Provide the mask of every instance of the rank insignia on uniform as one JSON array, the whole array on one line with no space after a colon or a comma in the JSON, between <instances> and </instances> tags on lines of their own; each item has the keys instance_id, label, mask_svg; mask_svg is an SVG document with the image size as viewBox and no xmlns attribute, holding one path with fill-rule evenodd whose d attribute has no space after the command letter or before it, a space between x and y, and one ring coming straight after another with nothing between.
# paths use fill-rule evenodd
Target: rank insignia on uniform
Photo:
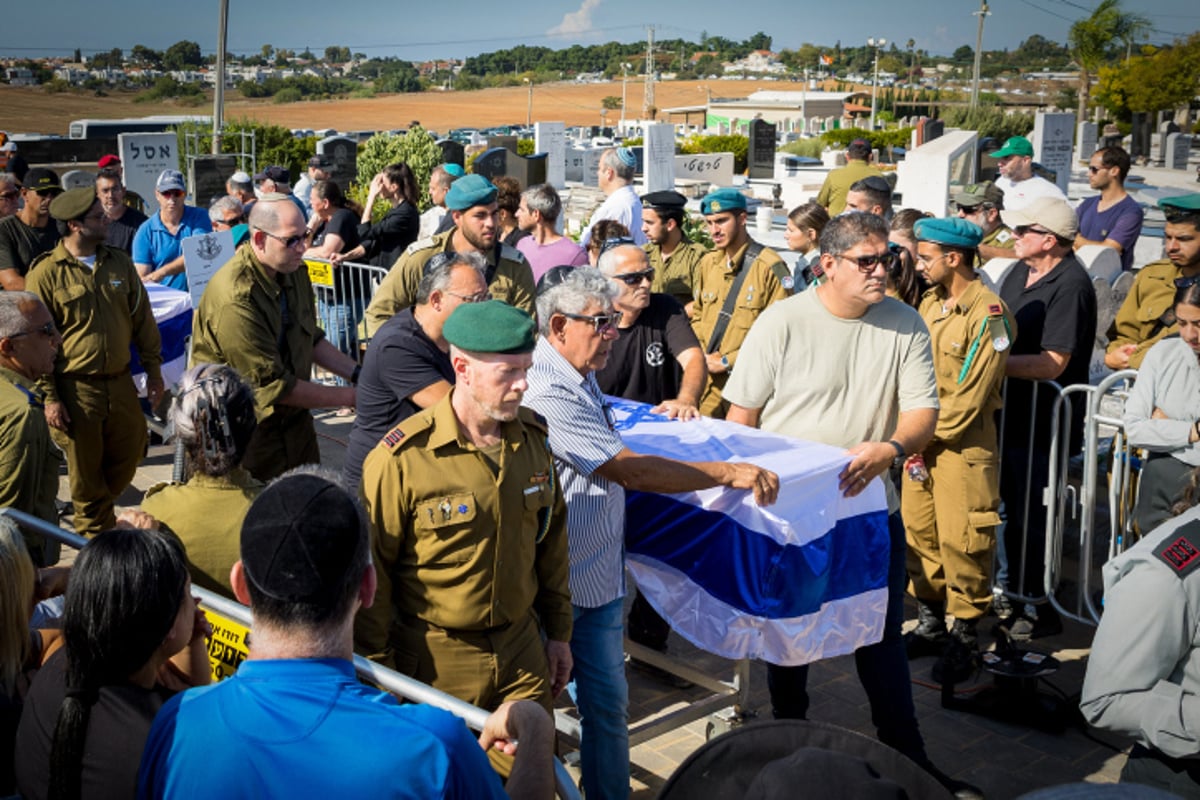
<instances>
[{"instance_id":1,"label":"rank insignia on uniform","mask_svg":"<svg viewBox=\"0 0 1200 800\"><path fill-rule=\"evenodd\" d=\"M1164 563L1181 579L1186 577L1200 566L1200 546L1194 542L1200 541L1200 521L1193 521L1177 529L1174 536L1163 542L1155 552L1156 556Z\"/></svg>"},{"instance_id":2,"label":"rank insignia on uniform","mask_svg":"<svg viewBox=\"0 0 1200 800\"><path fill-rule=\"evenodd\" d=\"M1003 313L1002 307L998 304L990 304L988 307L988 313L994 315L1002 315Z\"/></svg>"},{"instance_id":3,"label":"rank insignia on uniform","mask_svg":"<svg viewBox=\"0 0 1200 800\"><path fill-rule=\"evenodd\" d=\"M784 277L780 282L783 288L789 290L794 289L794 278L790 277Z\"/></svg>"},{"instance_id":4,"label":"rank insignia on uniform","mask_svg":"<svg viewBox=\"0 0 1200 800\"><path fill-rule=\"evenodd\" d=\"M398 428L394 428L384 437L383 441L386 446L390 448L394 447L398 444L405 438L405 434Z\"/></svg>"},{"instance_id":5,"label":"rank insignia on uniform","mask_svg":"<svg viewBox=\"0 0 1200 800\"><path fill-rule=\"evenodd\" d=\"M1012 234L1007 231L1001 231L996 235L995 240L1000 243L1005 243L1013 238Z\"/></svg>"},{"instance_id":6,"label":"rank insignia on uniform","mask_svg":"<svg viewBox=\"0 0 1200 800\"><path fill-rule=\"evenodd\" d=\"M465 515L469 510L469 506L465 504L460 504L457 509L458 513L461 515Z\"/></svg>"},{"instance_id":7,"label":"rank insignia on uniform","mask_svg":"<svg viewBox=\"0 0 1200 800\"><path fill-rule=\"evenodd\" d=\"M541 484L547 482L549 479L549 472L539 472L530 477L529 482L531 484Z\"/></svg>"},{"instance_id":8,"label":"rank insignia on uniform","mask_svg":"<svg viewBox=\"0 0 1200 800\"><path fill-rule=\"evenodd\" d=\"M749 303L753 301L753 296L755 290L753 286L750 286L747 291L746 298L746 302Z\"/></svg>"},{"instance_id":9,"label":"rank insignia on uniform","mask_svg":"<svg viewBox=\"0 0 1200 800\"><path fill-rule=\"evenodd\" d=\"M442 515L444 521L448 521L452 518L453 508L448 499L444 499L439 505L438 508Z\"/></svg>"},{"instance_id":10,"label":"rank insignia on uniform","mask_svg":"<svg viewBox=\"0 0 1200 800\"><path fill-rule=\"evenodd\" d=\"M110 286L114 289L120 289L123 284L123 280L119 278L111 278L110 281Z\"/></svg>"}]
</instances>

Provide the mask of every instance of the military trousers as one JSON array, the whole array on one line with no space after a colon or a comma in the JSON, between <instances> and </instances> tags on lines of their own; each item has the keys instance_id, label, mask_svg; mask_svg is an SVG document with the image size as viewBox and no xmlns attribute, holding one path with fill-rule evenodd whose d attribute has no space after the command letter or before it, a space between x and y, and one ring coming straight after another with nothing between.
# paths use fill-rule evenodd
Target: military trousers
<instances>
[{"instance_id":1,"label":"military trousers","mask_svg":"<svg viewBox=\"0 0 1200 800\"><path fill-rule=\"evenodd\" d=\"M57 382L59 400L64 404L70 419L67 434L51 428L52 438L66 454L75 528L80 535L91 535L113 528L116 522L114 507L115 501L130 484L144 455L148 437L147 426L131 376L126 373L110 378L59 376Z\"/></svg>"},{"instance_id":2,"label":"military trousers","mask_svg":"<svg viewBox=\"0 0 1200 800\"><path fill-rule=\"evenodd\" d=\"M704 416L719 419L724 419L729 408L729 403L723 399L722 391L728 380L729 372L715 375L710 374L708 381L699 403L698 409L700 414Z\"/></svg>"},{"instance_id":3,"label":"military trousers","mask_svg":"<svg viewBox=\"0 0 1200 800\"><path fill-rule=\"evenodd\" d=\"M945 604L946 611L957 619L976 620L985 614L991 600L991 572L999 515L999 478L996 449L976 446L950 447L930 446L924 455L930 478L920 483L902 474L901 512L904 522L908 547L906 560L910 593L919 600Z\"/></svg>"}]
</instances>

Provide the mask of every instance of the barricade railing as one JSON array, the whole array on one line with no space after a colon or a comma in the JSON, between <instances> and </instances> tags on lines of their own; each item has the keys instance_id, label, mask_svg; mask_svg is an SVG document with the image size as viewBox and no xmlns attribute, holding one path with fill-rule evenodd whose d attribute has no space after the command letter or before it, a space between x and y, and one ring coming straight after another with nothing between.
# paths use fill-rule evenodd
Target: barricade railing
<instances>
[{"instance_id":1,"label":"barricade railing","mask_svg":"<svg viewBox=\"0 0 1200 800\"><path fill-rule=\"evenodd\" d=\"M484 710L409 677L355 654L354 665L359 676L390 692L410 701L439 708L458 716L473 730L482 730L490 713ZM70 547L81 549L87 545L87 539L13 508L0 509L0 516L7 516L20 526L53 538ZM252 616L249 608L229 599L193 585L192 593L199 598L202 606L247 628L251 626ZM565 800L580 800L579 792L562 762L554 758L556 795Z\"/></svg>"},{"instance_id":2,"label":"barricade railing","mask_svg":"<svg viewBox=\"0 0 1200 800\"><path fill-rule=\"evenodd\" d=\"M388 270L382 267L353 262L342 262L338 267L325 259L305 259L313 289L317 318L330 344L360 362L363 350L369 340L361 326L365 309ZM313 378L322 382L334 382L337 378L323 373Z\"/></svg>"}]
</instances>

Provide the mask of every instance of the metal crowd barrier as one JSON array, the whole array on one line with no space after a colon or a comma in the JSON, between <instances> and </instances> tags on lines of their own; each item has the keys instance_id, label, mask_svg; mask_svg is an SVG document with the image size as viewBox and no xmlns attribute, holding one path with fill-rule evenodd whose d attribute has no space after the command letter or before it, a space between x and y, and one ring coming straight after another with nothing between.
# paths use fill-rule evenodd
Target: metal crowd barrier
<instances>
[{"instance_id":1,"label":"metal crowd barrier","mask_svg":"<svg viewBox=\"0 0 1200 800\"><path fill-rule=\"evenodd\" d=\"M330 344L360 362L362 353L369 339L362 325L364 311L379 285L388 272L385 268L362 263L344 262L336 268L326 259L305 259L313 289L317 318ZM325 383L336 382L337 378L324 374L313 377Z\"/></svg>"},{"instance_id":2,"label":"metal crowd barrier","mask_svg":"<svg viewBox=\"0 0 1200 800\"><path fill-rule=\"evenodd\" d=\"M407 700L440 708L459 717L473 730L482 730L488 716L488 712L434 688L356 655L353 662L359 676ZM88 541L76 534L14 509L0 509L0 516L7 516L20 526L37 531L73 548L82 549ZM252 621L250 609L236 602L193 585L192 593L201 600L201 605L248 628ZM579 800L580 795L570 775L561 761L554 759L556 794L565 800Z\"/></svg>"}]
</instances>

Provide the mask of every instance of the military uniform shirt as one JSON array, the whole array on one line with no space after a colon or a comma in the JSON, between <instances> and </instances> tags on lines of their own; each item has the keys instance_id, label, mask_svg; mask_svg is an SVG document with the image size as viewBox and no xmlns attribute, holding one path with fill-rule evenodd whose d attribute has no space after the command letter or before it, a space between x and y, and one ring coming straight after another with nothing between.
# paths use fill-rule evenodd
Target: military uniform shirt
<instances>
[{"instance_id":1,"label":"military uniform shirt","mask_svg":"<svg viewBox=\"0 0 1200 800\"><path fill-rule=\"evenodd\" d=\"M648 242L645 247L650 265L655 271L651 292L669 294L685 306L693 301L700 263L708 251L702 245L685 240L680 242L669 257L664 258L660 245Z\"/></svg>"},{"instance_id":2,"label":"military uniform shirt","mask_svg":"<svg viewBox=\"0 0 1200 800\"><path fill-rule=\"evenodd\" d=\"M378 585L374 607L360 611L356 623L356 644L360 652L375 655L385 651L392 616L414 617L448 630L486 632L513 624L535 609L548 639L570 641L572 618L568 581L566 510L548 446L545 424L525 408L514 421L502 423L498 474L484 454L464 438L452 406L453 390L435 406L405 420L390 431L364 462L361 493L369 521Z\"/></svg>"},{"instance_id":3,"label":"military uniform shirt","mask_svg":"<svg viewBox=\"0 0 1200 800\"><path fill-rule=\"evenodd\" d=\"M130 345L134 344L149 380L161 381L161 340L146 291L128 254L104 245L98 246L93 271L68 252L61 241L52 251L36 260L27 277L27 289L37 294L47 306L63 340L56 359L55 376L82 377L116 377L128 371L131 358ZM49 403L57 400L57 392L51 380L44 379L39 383Z\"/></svg>"},{"instance_id":4,"label":"military uniform shirt","mask_svg":"<svg viewBox=\"0 0 1200 800\"><path fill-rule=\"evenodd\" d=\"M724 251L718 250L708 253L698 267L698 282L695 288L695 301L691 316L693 327L703 350L709 351L708 344L730 289L740 269L748 269L749 273L739 289L739 296L717 352L725 356L731 365L735 364L738 352L752 324L767 306L788 296L789 292L781 284L773 269L773 265L784 263L779 255L765 246L751 265L741 264L749 245L748 241L732 258L733 268L727 260Z\"/></svg>"},{"instance_id":5,"label":"military uniform shirt","mask_svg":"<svg viewBox=\"0 0 1200 800\"><path fill-rule=\"evenodd\" d=\"M365 312L367 333L371 335L389 318L416 304L417 289L427 263L438 253L451 252L454 230L412 243L408 247L379 286ZM500 244L484 254L489 270L494 272L488 286L492 297L524 310L532 316L535 312L536 291L531 268L523 255L515 248L508 245Z\"/></svg>"},{"instance_id":6,"label":"military uniform shirt","mask_svg":"<svg viewBox=\"0 0 1200 800\"><path fill-rule=\"evenodd\" d=\"M193 321L193 349L190 365L205 363L229 364L254 388L256 413L260 422L274 414L279 399L291 391L298 379L306 380L311 376L314 347L324 336L323 330L317 326L312 288L306 270L269 277L250 246L241 246L229 262L220 268L206 287ZM288 317L286 324L281 306L281 295L286 302ZM305 409L294 408L297 413L310 413Z\"/></svg>"},{"instance_id":7,"label":"military uniform shirt","mask_svg":"<svg viewBox=\"0 0 1200 800\"><path fill-rule=\"evenodd\" d=\"M847 196L851 186L859 180L873 176L882 176L882 172L868 162L856 159L848 159L846 166L832 170L827 176L816 198L816 202L826 208L831 217L839 215L845 208Z\"/></svg>"},{"instance_id":8,"label":"military uniform shirt","mask_svg":"<svg viewBox=\"0 0 1200 800\"><path fill-rule=\"evenodd\" d=\"M1125 345L1133 344L1138 347L1129 357L1129 368L1139 369L1148 350L1161 339L1178 331L1178 325L1174 319L1173 306L1175 291L1174 281L1182 272L1167 258L1144 266L1136 274L1133 285L1106 333L1109 340L1106 352L1111 352Z\"/></svg>"},{"instance_id":9,"label":"military uniform shirt","mask_svg":"<svg viewBox=\"0 0 1200 800\"><path fill-rule=\"evenodd\" d=\"M939 412L934 438L936 444L953 445L970 432L970 438L985 441L990 450L997 448L993 413L1002 407L1001 391L1008 353L1016 336L1016 322L997 296L977 280L971 283L950 309L944 308L945 288L936 286L925 293L919 307L919 313L929 329L938 390Z\"/></svg>"},{"instance_id":10,"label":"military uniform shirt","mask_svg":"<svg viewBox=\"0 0 1200 800\"><path fill-rule=\"evenodd\" d=\"M9 507L28 513L57 526L58 520L55 502L59 484L59 469L63 459L57 448L52 445L40 392L35 387L34 382L13 371L0 367L0 508ZM34 544L42 538L25 531L26 540Z\"/></svg>"}]
</instances>

